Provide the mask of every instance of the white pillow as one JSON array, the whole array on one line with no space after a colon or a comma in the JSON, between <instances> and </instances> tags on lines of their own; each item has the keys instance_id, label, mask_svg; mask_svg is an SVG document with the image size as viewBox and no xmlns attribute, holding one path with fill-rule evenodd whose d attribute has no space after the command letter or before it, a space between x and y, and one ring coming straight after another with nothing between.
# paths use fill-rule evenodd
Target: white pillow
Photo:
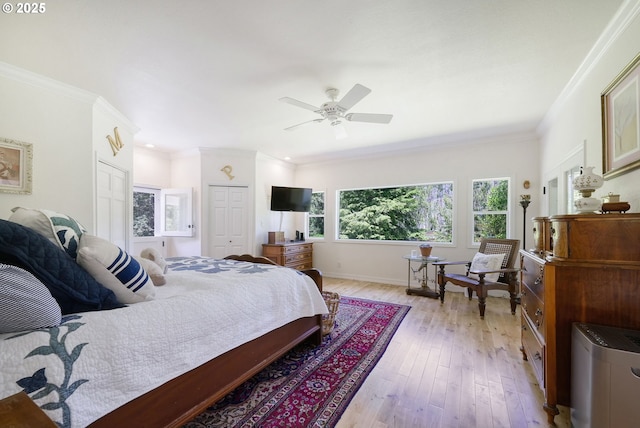
<instances>
[{"instance_id":1,"label":"white pillow","mask_svg":"<svg viewBox=\"0 0 640 428\"><path fill-rule=\"evenodd\" d=\"M74 219L68 215L45 209L32 209L20 207L16 207L12 209L12 214L8 220L33 229L61 248L70 256L74 259L77 257L77 250L79 243L79 239L86 230L83 226Z\"/></svg>"},{"instance_id":2,"label":"white pillow","mask_svg":"<svg viewBox=\"0 0 640 428\"><path fill-rule=\"evenodd\" d=\"M119 301L124 304L131 304L153 299L155 291L151 278L137 261L127 253L107 240L85 233L80 238L77 262L86 270L100 283L107 288L113 291Z\"/></svg>"},{"instance_id":3,"label":"white pillow","mask_svg":"<svg viewBox=\"0 0 640 428\"><path fill-rule=\"evenodd\" d=\"M484 254L478 252L474 257L469 271L491 271L501 269L506 254ZM486 282L496 282L500 275L499 271L496 273L486 274L484 278ZM469 277L479 280L479 275L475 274L469 273Z\"/></svg>"}]
</instances>

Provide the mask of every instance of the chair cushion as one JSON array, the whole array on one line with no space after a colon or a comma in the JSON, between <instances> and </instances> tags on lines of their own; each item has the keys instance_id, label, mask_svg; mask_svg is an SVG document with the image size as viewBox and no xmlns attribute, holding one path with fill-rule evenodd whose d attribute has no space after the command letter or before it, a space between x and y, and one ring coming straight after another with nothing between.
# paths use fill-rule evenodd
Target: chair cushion
<instances>
[{"instance_id":1,"label":"chair cushion","mask_svg":"<svg viewBox=\"0 0 640 428\"><path fill-rule=\"evenodd\" d=\"M469 271L491 271L501 269L506 254L485 254L478 252L474 257ZM496 282L500 275L499 271L495 273L487 274L484 276L485 282ZM471 273L469 273L468 277L479 280L479 275Z\"/></svg>"}]
</instances>

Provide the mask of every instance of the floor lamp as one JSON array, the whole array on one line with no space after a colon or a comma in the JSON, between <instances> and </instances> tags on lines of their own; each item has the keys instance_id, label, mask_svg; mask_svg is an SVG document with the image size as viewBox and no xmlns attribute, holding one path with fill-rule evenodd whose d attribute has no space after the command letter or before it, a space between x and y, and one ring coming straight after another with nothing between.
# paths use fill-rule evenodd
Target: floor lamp
<instances>
[{"instance_id":1,"label":"floor lamp","mask_svg":"<svg viewBox=\"0 0 640 428\"><path fill-rule=\"evenodd\" d=\"M524 195L520 195L521 197L520 204L523 208L523 249L526 249L526 211L531 201L530 200L530 195L526 194Z\"/></svg>"}]
</instances>

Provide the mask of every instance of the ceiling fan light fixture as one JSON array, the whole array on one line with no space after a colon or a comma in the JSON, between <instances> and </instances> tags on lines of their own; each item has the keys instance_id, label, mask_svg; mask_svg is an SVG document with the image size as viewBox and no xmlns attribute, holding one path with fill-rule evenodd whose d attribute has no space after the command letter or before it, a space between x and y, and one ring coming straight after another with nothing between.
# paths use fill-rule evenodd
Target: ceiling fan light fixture
<instances>
[{"instance_id":1,"label":"ceiling fan light fixture","mask_svg":"<svg viewBox=\"0 0 640 428\"><path fill-rule=\"evenodd\" d=\"M342 124L343 123L339 122L334 124L332 122L332 127L334 131L335 138L338 140L343 139L345 139L348 135L345 128Z\"/></svg>"},{"instance_id":2,"label":"ceiling fan light fixture","mask_svg":"<svg viewBox=\"0 0 640 428\"><path fill-rule=\"evenodd\" d=\"M338 90L334 88L329 88L325 90L325 94L330 98L330 101L323 103L320 108L311 105L288 97L280 98L280 101L309 110L322 116L322 119L316 119L286 128L284 130L291 130L308 123L327 120L333 126L342 128L340 133L336 132L336 138L342 138L346 137L346 131L342 124L343 120L361 122L388 124L393 116L388 114L354 113L345 114L347 111L371 92L371 90L357 83L340 101L336 101L339 94Z\"/></svg>"}]
</instances>

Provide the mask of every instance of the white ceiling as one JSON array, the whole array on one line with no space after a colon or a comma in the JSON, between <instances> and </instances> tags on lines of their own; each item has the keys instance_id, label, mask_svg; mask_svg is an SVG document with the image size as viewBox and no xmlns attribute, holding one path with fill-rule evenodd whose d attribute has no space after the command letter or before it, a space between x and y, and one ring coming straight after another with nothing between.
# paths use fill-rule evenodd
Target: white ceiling
<instances>
[{"instance_id":1,"label":"white ceiling","mask_svg":"<svg viewBox=\"0 0 640 428\"><path fill-rule=\"evenodd\" d=\"M46 12L39 15L4 14L0 19L0 60L101 95L141 129L135 138L137 144L151 143L166 151L211 147L257 150L277 158L291 157L291 162L300 163L342 154L407 145L430 144L459 135L486 135L534 129L572 77L618 9L623 0L405 0L383 1L357 0L204 0L200 1L130 0L62 0L46 2ZM324 91L333 86L345 94L357 82L373 90L350 112L394 114L390 125L346 123L348 138L336 140L328 122L313 123L289 132L283 128L318 117L312 112L277 101L285 95L316 106L328 101Z\"/></svg>"}]
</instances>

